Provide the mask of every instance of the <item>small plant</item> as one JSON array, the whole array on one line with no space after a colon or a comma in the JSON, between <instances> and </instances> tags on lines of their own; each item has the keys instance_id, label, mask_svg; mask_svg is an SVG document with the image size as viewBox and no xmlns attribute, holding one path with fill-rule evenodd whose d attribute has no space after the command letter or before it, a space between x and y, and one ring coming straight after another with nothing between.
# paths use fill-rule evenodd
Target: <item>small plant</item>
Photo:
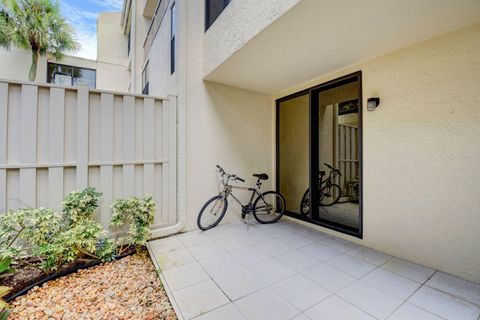
<instances>
[{"instance_id":1,"label":"small plant","mask_svg":"<svg viewBox=\"0 0 480 320\"><path fill-rule=\"evenodd\" d=\"M8 317L10 313L9 306L3 298L4 297L9 294L9 293L12 289L12 288L4 286L0 286L0 320L6 320Z\"/></svg>"},{"instance_id":2,"label":"small plant","mask_svg":"<svg viewBox=\"0 0 480 320\"><path fill-rule=\"evenodd\" d=\"M12 273L11 266L12 259L9 257L5 257L7 258L0 259L0 278L1 278Z\"/></svg>"},{"instance_id":3,"label":"small plant","mask_svg":"<svg viewBox=\"0 0 480 320\"><path fill-rule=\"evenodd\" d=\"M140 246L145 244L150 236L150 226L153 222L156 205L151 195L148 195L141 199L135 197L117 200L112 206L114 213L112 217L111 224L112 227L117 228L129 224L130 226L127 233L127 237L118 250L118 254L120 254L130 246Z\"/></svg>"},{"instance_id":4,"label":"small plant","mask_svg":"<svg viewBox=\"0 0 480 320\"><path fill-rule=\"evenodd\" d=\"M99 204L99 199L103 194L99 192L93 187L89 187L81 191L73 191L66 197L62 203L63 209L63 213L65 218L69 224L74 224L82 220L89 219L93 219L93 215L94 211L98 208Z\"/></svg>"}]
</instances>

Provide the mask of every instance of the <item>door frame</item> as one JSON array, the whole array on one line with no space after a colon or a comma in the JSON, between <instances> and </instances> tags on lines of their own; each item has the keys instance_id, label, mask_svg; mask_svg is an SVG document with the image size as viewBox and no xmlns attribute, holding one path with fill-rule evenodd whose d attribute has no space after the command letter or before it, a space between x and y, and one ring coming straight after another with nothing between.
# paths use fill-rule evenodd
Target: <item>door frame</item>
<instances>
[{"instance_id":1,"label":"door frame","mask_svg":"<svg viewBox=\"0 0 480 320\"><path fill-rule=\"evenodd\" d=\"M287 211L285 214L291 217L360 238L363 239L363 103L362 80L362 72L358 71L326 82L289 95L276 100L276 128L275 132L276 136L276 190L280 191L280 108L280 103L308 94L309 96L309 184L312 199L311 208L315 208L312 213L312 218L302 216L296 213ZM311 174L319 171L319 146L318 127L319 93L354 81L358 81L359 110L358 115L359 120L358 135L359 183L359 222L358 229L353 228L329 221L320 219L318 209L318 188L312 186L317 186L318 182L318 174Z\"/></svg>"}]
</instances>

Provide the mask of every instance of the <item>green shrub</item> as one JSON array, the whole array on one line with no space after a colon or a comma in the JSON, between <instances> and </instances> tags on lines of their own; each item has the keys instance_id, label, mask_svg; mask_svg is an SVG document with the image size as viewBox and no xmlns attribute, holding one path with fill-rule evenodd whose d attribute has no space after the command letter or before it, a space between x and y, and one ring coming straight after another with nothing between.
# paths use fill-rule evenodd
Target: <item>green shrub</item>
<instances>
[{"instance_id":1,"label":"green shrub","mask_svg":"<svg viewBox=\"0 0 480 320\"><path fill-rule=\"evenodd\" d=\"M151 195L148 195L141 199L135 197L117 200L112 206L114 213L112 217L111 224L112 227L120 227L129 224L130 226L127 233L126 244L138 246L143 245L146 243L151 234L150 230L150 226L153 222L156 205ZM122 250L120 249L120 254Z\"/></svg>"},{"instance_id":2,"label":"green shrub","mask_svg":"<svg viewBox=\"0 0 480 320\"><path fill-rule=\"evenodd\" d=\"M69 224L74 224L82 220L87 219L93 219L93 215L94 211L98 208L99 203L99 199L103 193L98 192L94 187L89 187L81 191L73 191L66 197L62 203L63 209L64 217Z\"/></svg>"}]
</instances>

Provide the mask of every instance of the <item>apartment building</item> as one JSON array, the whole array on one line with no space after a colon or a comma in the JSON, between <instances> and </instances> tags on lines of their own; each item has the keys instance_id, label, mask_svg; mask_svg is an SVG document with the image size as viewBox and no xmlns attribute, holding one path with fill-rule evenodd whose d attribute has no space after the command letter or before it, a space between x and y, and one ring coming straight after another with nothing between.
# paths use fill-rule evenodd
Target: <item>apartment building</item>
<instances>
[{"instance_id":1,"label":"apartment building","mask_svg":"<svg viewBox=\"0 0 480 320\"><path fill-rule=\"evenodd\" d=\"M130 82L130 71L128 67L128 40L121 26L121 12L100 14L97 20L97 59L93 60L67 55L60 61L56 61L54 57L48 56L43 56L39 58L37 73L35 83L50 83L65 86L73 86L81 84L88 85L90 88L124 92L128 91ZM0 79L4 79L20 81L28 81L28 74L31 63L31 52L13 47L9 50L0 48Z\"/></svg>"}]
</instances>

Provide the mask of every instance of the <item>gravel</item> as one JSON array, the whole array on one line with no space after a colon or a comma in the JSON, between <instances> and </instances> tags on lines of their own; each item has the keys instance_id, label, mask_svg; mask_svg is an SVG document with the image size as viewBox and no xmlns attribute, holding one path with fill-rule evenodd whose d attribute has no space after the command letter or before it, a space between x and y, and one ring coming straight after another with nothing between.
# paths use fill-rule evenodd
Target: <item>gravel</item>
<instances>
[{"instance_id":1,"label":"gravel","mask_svg":"<svg viewBox=\"0 0 480 320\"><path fill-rule=\"evenodd\" d=\"M35 287L27 294L18 298L11 303L13 310L9 319L57 319L73 319L78 320L97 319L149 319L158 319L173 320L177 318L152 264L146 253L139 253L114 262L83 270L44 284L40 287Z\"/></svg>"}]
</instances>

